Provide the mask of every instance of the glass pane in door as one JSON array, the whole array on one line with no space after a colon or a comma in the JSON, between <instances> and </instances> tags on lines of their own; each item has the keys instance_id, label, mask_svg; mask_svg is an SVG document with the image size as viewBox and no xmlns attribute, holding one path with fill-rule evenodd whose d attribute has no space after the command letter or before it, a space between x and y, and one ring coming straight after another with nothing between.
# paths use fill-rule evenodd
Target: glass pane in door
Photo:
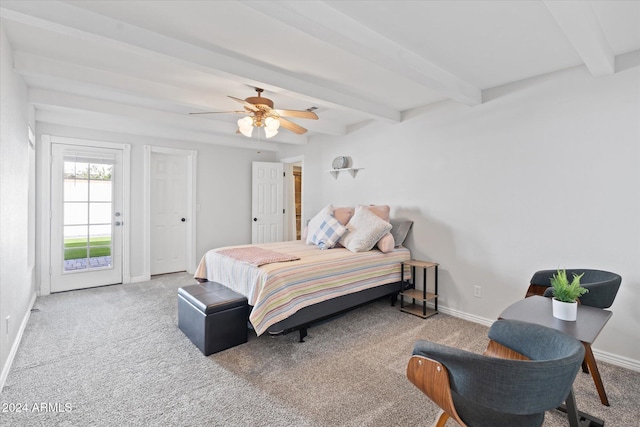
<instances>
[{"instance_id":1,"label":"glass pane in door","mask_svg":"<svg viewBox=\"0 0 640 427\"><path fill-rule=\"evenodd\" d=\"M112 267L111 253L113 236L112 223L113 213L112 209L113 189L112 180L113 162L105 159L75 158L71 156L65 156L64 163L63 189L64 259L63 272L83 271L99 268L103 269Z\"/></svg>"}]
</instances>

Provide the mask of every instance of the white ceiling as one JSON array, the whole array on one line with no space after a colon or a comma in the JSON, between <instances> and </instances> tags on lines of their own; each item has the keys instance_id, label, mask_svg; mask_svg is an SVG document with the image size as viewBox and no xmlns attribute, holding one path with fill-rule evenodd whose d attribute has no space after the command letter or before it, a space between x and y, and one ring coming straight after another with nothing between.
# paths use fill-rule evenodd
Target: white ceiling
<instances>
[{"instance_id":1,"label":"white ceiling","mask_svg":"<svg viewBox=\"0 0 640 427\"><path fill-rule=\"evenodd\" d=\"M447 99L473 107L480 104L485 89L584 64L595 78L616 72L616 57L640 51L640 1L476 1L24 1L1 1L0 6L2 25L14 50L14 66L27 82L37 121L180 140L276 150L279 144L307 144L315 134L344 135L373 121L398 124L406 113ZM301 137L283 129L273 139L247 138L235 133L238 115L224 114L189 116L188 112L239 110L240 105L226 96L245 98L254 95L253 87L261 87L277 108L302 110L316 106L320 120L291 119L310 130Z\"/></svg>"}]
</instances>

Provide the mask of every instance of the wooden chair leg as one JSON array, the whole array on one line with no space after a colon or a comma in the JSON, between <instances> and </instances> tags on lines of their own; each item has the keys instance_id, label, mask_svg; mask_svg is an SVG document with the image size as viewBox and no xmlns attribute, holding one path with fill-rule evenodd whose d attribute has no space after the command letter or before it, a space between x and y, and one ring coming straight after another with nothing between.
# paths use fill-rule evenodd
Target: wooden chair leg
<instances>
[{"instance_id":1,"label":"wooden chair leg","mask_svg":"<svg viewBox=\"0 0 640 427\"><path fill-rule=\"evenodd\" d=\"M590 344L583 342L585 350L585 361L591 373L593 379L600 398L602 404L606 406L610 406L608 400L600 374L591 348Z\"/></svg>"},{"instance_id":2,"label":"wooden chair leg","mask_svg":"<svg viewBox=\"0 0 640 427\"><path fill-rule=\"evenodd\" d=\"M586 360L583 360L582 365L582 369L584 373L589 373L588 364L587 366Z\"/></svg>"},{"instance_id":3,"label":"wooden chair leg","mask_svg":"<svg viewBox=\"0 0 640 427\"><path fill-rule=\"evenodd\" d=\"M445 427L447 421L450 417L449 416L445 411L441 409L438 414L439 415L438 417L432 426L433 427Z\"/></svg>"}]
</instances>

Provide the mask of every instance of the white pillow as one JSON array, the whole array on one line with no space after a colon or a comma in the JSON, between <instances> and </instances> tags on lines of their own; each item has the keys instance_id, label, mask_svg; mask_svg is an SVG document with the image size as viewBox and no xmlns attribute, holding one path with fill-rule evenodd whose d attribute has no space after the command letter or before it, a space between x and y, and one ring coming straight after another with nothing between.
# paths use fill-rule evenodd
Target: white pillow
<instances>
[{"instance_id":1,"label":"white pillow","mask_svg":"<svg viewBox=\"0 0 640 427\"><path fill-rule=\"evenodd\" d=\"M354 215L347 225L348 232L344 235L340 241L343 246L353 252L365 252L371 250L382 237L391 230L391 224L383 220L364 206L358 206L355 211Z\"/></svg>"},{"instance_id":2,"label":"white pillow","mask_svg":"<svg viewBox=\"0 0 640 427\"><path fill-rule=\"evenodd\" d=\"M312 238L319 230L322 223L327 215L332 215L334 209L332 204L330 204L325 207L315 216L309 221L307 228L306 245L314 245Z\"/></svg>"},{"instance_id":3,"label":"white pillow","mask_svg":"<svg viewBox=\"0 0 640 427\"><path fill-rule=\"evenodd\" d=\"M347 231L347 230L336 218L331 215L325 215L317 231L311 236L312 242L318 246L321 250L330 249L335 246L338 241Z\"/></svg>"}]
</instances>

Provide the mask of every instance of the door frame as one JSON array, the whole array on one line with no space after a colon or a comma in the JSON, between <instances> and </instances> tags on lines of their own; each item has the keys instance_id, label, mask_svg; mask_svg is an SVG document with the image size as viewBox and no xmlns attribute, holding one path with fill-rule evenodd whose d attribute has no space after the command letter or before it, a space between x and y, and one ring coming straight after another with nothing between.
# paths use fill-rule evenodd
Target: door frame
<instances>
[{"instance_id":1,"label":"door frame","mask_svg":"<svg viewBox=\"0 0 640 427\"><path fill-rule=\"evenodd\" d=\"M196 224L197 220L196 189L197 157L197 151L172 148L148 145L144 145L144 204L143 227L144 235L143 239L144 267L144 276L149 280L151 276L151 217L151 153L158 153L167 154L186 157L186 173L187 199L186 214L188 219L188 223L186 228L185 255L186 271L191 274L194 274L196 269Z\"/></svg>"},{"instance_id":2,"label":"door frame","mask_svg":"<svg viewBox=\"0 0 640 427\"><path fill-rule=\"evenodd\" d=\"M125 225L130 223L130 154L131 148L130 144L101 141L78 138L61 137L49 135L42 135L41 140L42 144L41 187L40 195L41 217L41 224L40 281L40 295L49 295L51 291L51 223L52 202L51 197L51 177L52 143L122 150L122 169L123 191L122 220ZM126 225L123 229L122 244L122 283L131 283L130 264L130 227Z\"/></svg>"},{"instance_id":3,"label":"door frame","mask_svg":"<svg viewBox=\"0 0 640 427\"><path fill-rule=\"evenodd\" d=\"M305 221L306 221L305 208L304 210L305 204L304 202L305 198L305 181L304 176L305 172L304 161L304 155L298 155L298 156L283 158L277 160L285 165L285 170L289 168L290 169L292 168L292 164L297 163L301 163L302 172L303 176L301 186L301 234L304 229L306 224ZM291 201L291 196L290 192L285 190L284 195L284 206L289 206ZM289 217L288 213L285 218L285 219Z\"/></svg>"}]
</instances>

